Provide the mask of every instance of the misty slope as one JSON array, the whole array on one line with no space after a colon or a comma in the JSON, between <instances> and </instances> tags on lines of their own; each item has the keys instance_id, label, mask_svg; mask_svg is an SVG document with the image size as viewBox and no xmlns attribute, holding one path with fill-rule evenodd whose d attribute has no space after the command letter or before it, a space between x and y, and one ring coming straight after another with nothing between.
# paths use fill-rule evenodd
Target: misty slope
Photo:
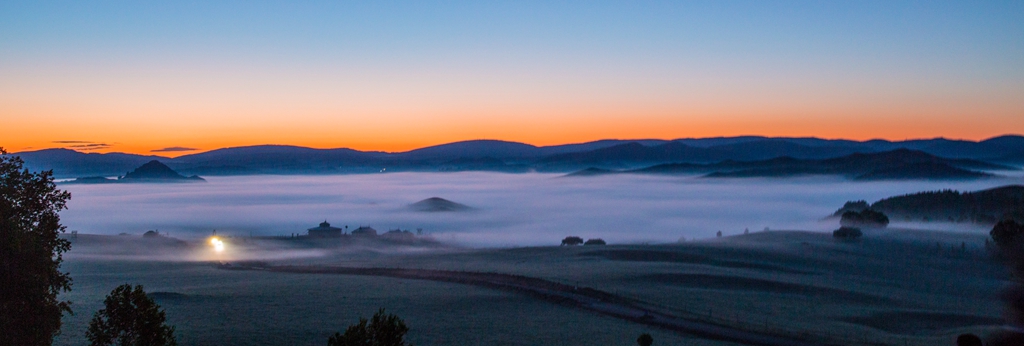
<instances>
[{"instance_id":1,"label":"misty slope","mask_svg":"<svg viewBox=\"0 0 1024 346\"><path fill-rule=\"evenodd\" d=\"M895 142L880 140L858 141L811 138L776 138L745 136L741 137L666 140L605 140L583 143L541 147L521 143L491 140L479 140L451 143L398 153L366 152L349 149L317 149L292 146L268 145L227 148L170 159L161 157L126 154L87 154L65 149L54 149L17 153L24 158L28 167L34 170L53 169L58 177L116 175L154 159L160 159L176 170L189 174L220 175L268 174L322 174L409 171L483 171L524 172L531 171L570 172L590 167L605 169L634 169L660 164L717 164L735 171L739 161L762 161L785 158L812 160L838 158L858 153L865 154L907 149L944 158L962 158L995 162L1024 163L1024 136L1002 136L978 142L942 139L912 140ZM934 165L930 169L918 168L922 175L953 176L964 173ZM983 167L967 167L962 163L944 163L954 168L988 169ZM749 172L755 175L771 175L767 172ZM758 169L771 168L761 164Z\"/></svg>"}]
</instances>

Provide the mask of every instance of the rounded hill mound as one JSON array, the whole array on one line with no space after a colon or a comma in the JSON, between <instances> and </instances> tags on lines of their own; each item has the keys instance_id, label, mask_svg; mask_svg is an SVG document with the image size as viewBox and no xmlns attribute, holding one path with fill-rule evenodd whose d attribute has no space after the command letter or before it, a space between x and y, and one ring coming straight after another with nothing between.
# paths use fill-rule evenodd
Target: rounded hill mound
<instances>
[{"instance_id":1,"label":"rounded hill mound","mask_svg":"<svg viewBox=\"0 0 1024 346\"><path fill-rule=\"evenodd\" d=\"M414 211L423 212L456 212L473 210L473 208L463 204L451 201L438 197L431 197L409 205L409 208Z\"/></svg>"}]
</instances>

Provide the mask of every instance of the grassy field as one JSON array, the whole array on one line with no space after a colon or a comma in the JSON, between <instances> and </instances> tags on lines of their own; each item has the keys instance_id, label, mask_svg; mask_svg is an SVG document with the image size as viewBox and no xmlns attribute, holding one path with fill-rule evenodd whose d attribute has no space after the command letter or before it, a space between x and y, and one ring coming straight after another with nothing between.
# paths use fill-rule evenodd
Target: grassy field
<instances>
[{"instance_id":1,"label":"grassy field","mask_svg":"<svg viewBox=\"0 0 1024 346\"><path fill-rule=\"evenodd\" d=\"M917 345L948 345L961 332L983 333L1001 324L1002 305L996 296L1008 277L1004 268L985 253L983 236L902 230L868 232L860 242L836 242L828 234L772 231L683 244L471 249L320 251L303 250L298 257L267 253L271 263L417 268L511 273L593 288L642 301L682 316L736 326L745 330L800 336L842 344ZM165 308L182 345L253 344L325 344L327 337L382 307L405 318L410 327L409 340L418 345L633 345L638 334L650 331L658 345L729 345L720 341L702 340L535 299L526 295L449 283L378 277L221 270L207 262L186 260L192 255L159 260L145 257L146 251L130 256L98 256L93 243L80 242L69 256L65 267L75 279L74 291L65 296L73 301L77 315L65 318L64 332L57 344L81 345L88 320L100 306L104 295L120 283L143 284ZM238 257L260 258L257 246L234 255Z\"/></svg>"}]
</instances>

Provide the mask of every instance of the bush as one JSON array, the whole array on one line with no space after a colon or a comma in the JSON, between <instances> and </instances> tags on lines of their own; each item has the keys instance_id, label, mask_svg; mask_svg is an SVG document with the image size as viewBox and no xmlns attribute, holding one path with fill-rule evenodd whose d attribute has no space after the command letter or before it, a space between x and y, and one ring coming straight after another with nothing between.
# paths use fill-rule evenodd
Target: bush
<instances>
[{"instance_id":1,"label":"bush","mask_svg":"<svg viewBox=\"0 0 1024 346\"><path fill-rule=\"evenodd\" d=\"M365 318L361 318L359 323L348 327L344 334L337 333L328 339L328 346L412 346L404 341L404 337L409 329L402 319L392 314L385 314L385 310L381 308L369 321Z\"/></svg>"},{"instance_id":2,"label":"bush","mask_svg":"<svg viewBox=\"0 0 1024 346\"><path fill-rule=\"evenodd\" d=\"M1020 224L1013 220L1007 219L997 223L990 232L990 235L993 240L1000 248L1005 250L1015 247L1019 247L1024 239L1024 225Z\"/></svg>"},{"instance_id":3,"label":"bush","mask_svg":"<svg viewBox=\"0 0 1024 346\"><path fill-rule=\"evenodd\" d=\"M643 333L645 334L640 335L636 341L639 346L651 346L653 343L653 338L650 334L646 333Z\"/></svg>"},{"instance_id":4,"label":"bush","mask_svg":"<svg viewBox=\"0 0 1024 346\"><path fill-rule=\"evenodd\" d=\"M584 243L584 241L581 237L575 236L568 236L562 240L561 245L564 246L568 245L569 246L579 245Z\"/></svg>"},{"instance_id":5,"label":"bush","mask_svg":"<svg viewBox=\"0 0 1024 346\"><path fill-rule=\"evenodd\" d=\"M589 239L582 245L606 245L606 243L603 239L599 238L591 238L593 239Z\"/></svg>"},{"instance_id":6,"label":"bush","mask_svg":"<svg viewBox=\"0 0 1024 346\"><path fill-rule=\"evenodd\" d=\"M957 346L984 346L981 338L976 335L972 334L962 334L957 337Z\"/></svg>"},{"instance_id":7,"label":"bush","mask_svg":"<svg viewBox=\"0 0 1024 346\"><path fill-rule=\"evenodd\" d=\"M860 212L848 211L843 213L840 222L841 226L848 227L857 227L884 228L889 224L889 220L887 216L882 213L869 209L867 209Z\"/></svg>"},{"instance_id":8,"label":"bush","mask_svg":"<svg viewBox=\"0 0 1024 346\"><path fill-rule=\"evenodd\" d=\"M862 236L862 232L859 228L849 227L841 227L833 232L833 237L840 239L854 239L858 238Z\"/></svg>"},{"instance_id":9,"label":"bush","mask_svg":"<svg viewBox=\"0 0 1024 346\"><path fill-rule=\"evenodd\" d=\"M116 345L121 346L167 346L176 345L176 341L173 335L174 327L165 326L165 312L151 298L147 296L141 285L133 287L127 283L114 289L106 298L104 302L105 308L98 311L90 323L86 336L92 346Z\"/></svg>"}]
</instances>

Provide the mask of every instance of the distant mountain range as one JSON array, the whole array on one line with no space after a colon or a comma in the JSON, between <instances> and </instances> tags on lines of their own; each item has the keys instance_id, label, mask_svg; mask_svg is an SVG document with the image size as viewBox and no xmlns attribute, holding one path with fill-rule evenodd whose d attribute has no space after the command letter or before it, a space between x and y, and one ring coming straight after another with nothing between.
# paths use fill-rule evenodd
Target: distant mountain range
<instances>
[{"instance_id":1,"label":"distant mountain range","mask_svg":"<svg viewBox=\"0 0 1024 346\"><path fill-rule=\"evenodd\" d=\"M771 160L825 160L857 154L883 153L900 149L906 149L944 159L967 159L979 162L1016 165L1024 163L1024 136L1002 136L978 142L942 139L895 141L875 140L867 141L833 140L814 138L778 138L745 136L712 138L665 140L604 140L585 143L540 147L522 143L491 140L464 141L394 153L345 149L319 149L291 146L268 145L227 148L173 158L117 153L100 154L79 152L67 149L51 149L14 153L24 158L27 168L34 170L52 170L58 178L93 176L119 176L149 161L158 160L186 175L323 174L416 171L572 172L591 167L601 170L634 170L663 164L730 165ZM919 168L938 172L947 168L934 165ZM942 162L954 168L963 166Z\"/></svg>"}]
</instances>

